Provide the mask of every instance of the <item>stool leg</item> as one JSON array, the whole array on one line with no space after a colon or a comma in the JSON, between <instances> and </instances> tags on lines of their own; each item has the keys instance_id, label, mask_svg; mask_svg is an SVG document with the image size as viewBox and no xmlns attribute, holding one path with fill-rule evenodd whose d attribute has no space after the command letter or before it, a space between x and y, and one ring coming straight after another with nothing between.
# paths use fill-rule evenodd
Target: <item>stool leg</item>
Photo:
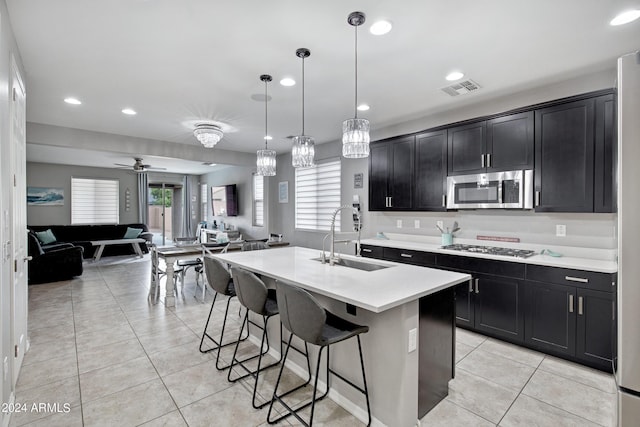
<instances>
[{"instance_id":1,"label":"stool leg","mask_svg":"<svg viewBox=\"0 0 640 427\"><path fill-rule=\"evenodd\" d=\"M215 293L214 298L212 302L210 311L206 322L201 340L199 349L201 353L206 353L215 349L215 347L212 348L207 350L203 350L203 346L205 337L207 337L215 343L215 341L212 337L207 334L207 329L214 309L214 305L216 301L218 293ZM225 317L226 319L226 314Z\"/></svg>"},{"instance_id":2,"label":"stool leg","mask_svg":"<svg viewBox=\"0 0 640 427\"><path fill-rule=\"evenodd\" d=\"M358 334L356 337L357 339L360 359L363 379L364 389L364 393L366 401L367 406L368 420L367 426L371 426L371 414L368 390L364 365L363 354L362 352L360 336Z\"/></svg>"}]
</instances>

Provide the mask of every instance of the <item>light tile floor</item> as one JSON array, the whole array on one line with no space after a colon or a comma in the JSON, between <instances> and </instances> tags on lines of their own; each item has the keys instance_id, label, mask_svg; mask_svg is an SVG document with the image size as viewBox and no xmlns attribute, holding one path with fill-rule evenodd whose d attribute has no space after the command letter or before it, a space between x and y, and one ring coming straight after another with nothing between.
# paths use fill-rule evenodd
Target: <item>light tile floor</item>
<instances>
[{"instance_id":1,"label":"light tile floor","mask_svg":"<svg viewBox=\"0 0 640 427\"><path fill-rule=\"evenodd\" d=\"M168 309L148 301L149 258L108 257L95 264L87 262L83 276L73 280L29 287L29 331L31 348L25 357L16 392L16 403L59 403L59 410L15 412L9 425L50 426L266 426L266 409L255 410L250 407L252 384L245 380L230 385L224 373L215 370L215 356L198 352L199 339L210 307L211 293L204 305L194 298L194 276L188 276L187 285L175 308ZM615 385L611 375L463 330L457 329L456 378L451 382L449 396L421 420L421 426L614 426ZM349 426L362 424L333 402L326 400L318 406L314 420L318 425ZM271 369L259 386L260 399L269 398L277 371ZM219 302L214 313L215 321L221 321L224 311L224 301ZM221 353L225 363L230 359L231 347ZM299 380L290 372L286 382L294 383ZM306 389L299 399L310 393ZM230 311L237 314L237 305Z\"/></svg>"}]
</instances>

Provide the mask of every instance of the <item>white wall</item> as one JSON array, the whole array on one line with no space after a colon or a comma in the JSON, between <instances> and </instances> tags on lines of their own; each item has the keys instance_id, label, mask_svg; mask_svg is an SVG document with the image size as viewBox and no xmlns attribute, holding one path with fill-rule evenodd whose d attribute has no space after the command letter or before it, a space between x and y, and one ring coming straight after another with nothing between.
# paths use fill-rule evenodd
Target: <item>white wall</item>
<instances>
[{"instance_id":1,"label":"white wall","mask_svg":"<svg viewBox=\"0 0 640 427\"><path fill-rule=\"evenodd\" d=\"M363 212L363 236L372 237L377 231L438 236L439 232L435 229L435 221L441 220L450 225L457 219L462 229L458 237L475 239L478 234L484 235L518 237L524 243L576 246L610 249L616 248L616 218L614 214L599 214L541 213L510 211L471 211L432 213L426 212L402 212L394 213L368 212L368 159L349 160L342 158L342 204L351 204L353 195L359 195ZM434 114L397 125L375 129L372 133L372 141L419 131L481 116L503 112L530 105L615 86L615 63L611 69L534 89L506 95L488 102L484 102L445 112ZM278 174L270 180L270 194L275 195L269 199L270 225L272 232L283 233L286 240L296 245L321 248L323 236L327 233L295 230L294 225L295 200L294 195L294 170L291 166L290 153L278 156ZM316 146L316 160L341 157L341 141L335 141ZM289 181L289 204L279 204L277 198L277 186L280 181ZM341 220L343 230L349 231L352 223L349 212L343 212ZM555 224L567 225L567 236L562 238L555 236ZM357 172L364 175L363 189L354 189L354 176ZM420 228L414 229L414 220L420 220ZM403 226L399 230L396 226L398 220L402 220Z\"/></svg>"}]
</instances>

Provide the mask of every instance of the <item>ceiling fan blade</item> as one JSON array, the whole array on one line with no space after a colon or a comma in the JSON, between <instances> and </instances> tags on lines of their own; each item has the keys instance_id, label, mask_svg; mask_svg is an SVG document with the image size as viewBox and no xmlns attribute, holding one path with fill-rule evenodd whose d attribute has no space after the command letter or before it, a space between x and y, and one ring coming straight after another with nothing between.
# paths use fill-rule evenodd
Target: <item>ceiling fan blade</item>
<instances>
[{"instance_id":1,"label":"ceiling fan blade","mask_svg":"<svg viewBox=\"0 0 640 427\"><path fill-rule=\"evenodd\" d=\"M145 169L162 170L167 170L166 168L158 167L154 167L147 165L145 165Z\"/></svg>"}]
</instances>

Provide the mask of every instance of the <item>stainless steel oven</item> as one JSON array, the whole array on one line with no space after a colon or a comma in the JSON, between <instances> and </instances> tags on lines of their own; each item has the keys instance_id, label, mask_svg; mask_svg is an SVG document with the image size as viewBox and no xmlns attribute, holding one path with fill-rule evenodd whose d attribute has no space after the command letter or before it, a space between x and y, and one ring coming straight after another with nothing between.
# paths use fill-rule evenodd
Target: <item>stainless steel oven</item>
<instances>
[{"instance_id":1,"label":"stainless steel oven","mask_svg":"<svg viewBox=\"0 0 640 427\"><path fill-rule=\"evenodd\" d=\"M447 177L447 209L533 209L533 170L519 170L517 171L509 171L469 175L451 176Z\"/></svg>"}]
</instances>

